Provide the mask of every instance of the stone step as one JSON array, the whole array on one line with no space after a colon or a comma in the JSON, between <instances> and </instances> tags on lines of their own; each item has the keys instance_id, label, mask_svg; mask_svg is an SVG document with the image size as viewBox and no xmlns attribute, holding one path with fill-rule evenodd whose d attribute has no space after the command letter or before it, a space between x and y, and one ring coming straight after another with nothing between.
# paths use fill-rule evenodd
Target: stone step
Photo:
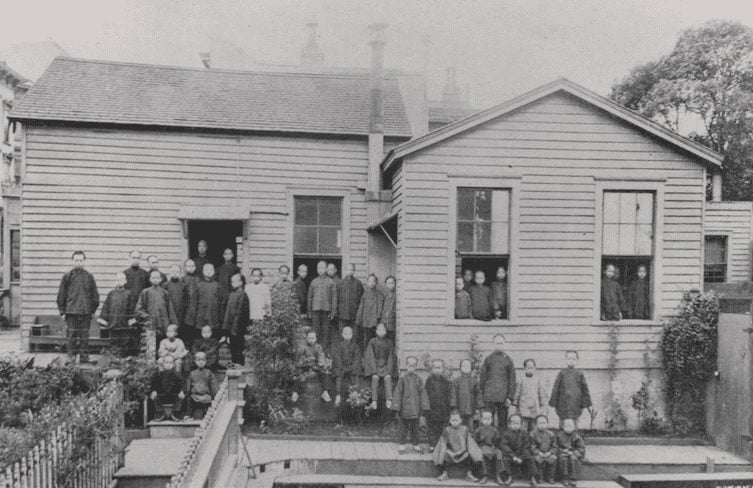
<instances>
[{"instance_id":1,"label":"stone step","mask_svg":"<svg viewBox=\"0 0 753 488\"><path fill-rule=\"evenodd\" d=\"M172 421L151 421L147 424L150 438L154 439L161 438L192 438L196 430L201 424L201 420L183 420L178 422Z\"/></svg>"},{"instance_id":2,"label":"stone step","mask_svg":"<svg viewBox=\"0 0 753 488\"><path fill-rule=\"evenodd\" d=\"M155 439L136 439L126 448L124 466L114 475L118 482L118 488L162 488L178 470L181 461L188 447L190 439L186 438L159 438Z\"/></svg>"},{"instance_id":3,"label":"stone step","mask_svg":"<svg viewBox=\"0 0 753 488\"><path fill-rule=\"evenodd\" d=\"M478 483L466 481L462 479L450 479L441 482L433 478L424 477L378 476L361 476L309 474L305 475L295 475L276 478L273 484L273 488L349 488L376 487L402 488L425 487L442 487L446 488L469 487L479 487ZM581 481L576 485L581 488L620 488L620 484L610 481ZM530 487L529 483L517 481L510 485L514 488ZM562 487L561 484L554 485L540 484L540 488ZM490 481L488 486L497 486L495 482Z\"/></svg>"},{"instance_id":4,"label":"stone step","mask_svg":"<svg viewBox=\"0 0 753 488\"><path fill-rule=\"evenodd\" d=\"M684 488L698 488L717 487L721 486L728 487L738 487L753 486L753 471L748 472L720 473L700 473L696 474L682 473L683 474L624 475L619 477L619 481L622 486L626 488L674 488L680 486Z\"/></svg>"}]
</instances>

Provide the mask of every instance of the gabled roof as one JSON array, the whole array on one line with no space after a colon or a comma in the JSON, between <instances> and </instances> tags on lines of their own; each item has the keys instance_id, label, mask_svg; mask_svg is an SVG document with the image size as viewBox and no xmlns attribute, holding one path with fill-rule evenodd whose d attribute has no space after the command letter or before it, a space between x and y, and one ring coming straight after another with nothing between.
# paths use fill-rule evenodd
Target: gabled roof
<instances>
[{"instance_id":1,"label":"gabled roof","mask_svg":"<svg viewBox=\"0 0 753 488\"><path fill-rule=\"evenodd\" d=\"M57 58L11 112L10 118L23 121L48 121L227 130L358 135L367 135L369 125L369 75L270 73L198 69L65 58ZM410 137L410 127L396 79L387 77L384 84L384 132L386 136Z\"/></svg>"},{"instance_id":2,"label":"gabled roof","mask_svg":"<svg viewBox=\"0 0 753 488\"><path fill-rule=\"evenodd\" d=\"M394 147L387 155L382 164L384 170L390 167L393 162L422 149L474 128L491 120L512 112L552 94L562 92L569 94L589 104L607 112L614 117L623 121L698 158L700 161L713 167L721 167L723 159L722 155L706 147L688 139L638 114L567 79L561 78L494 107L474 114L438 129L420 137Z\"/></svg>"}]
</instances>

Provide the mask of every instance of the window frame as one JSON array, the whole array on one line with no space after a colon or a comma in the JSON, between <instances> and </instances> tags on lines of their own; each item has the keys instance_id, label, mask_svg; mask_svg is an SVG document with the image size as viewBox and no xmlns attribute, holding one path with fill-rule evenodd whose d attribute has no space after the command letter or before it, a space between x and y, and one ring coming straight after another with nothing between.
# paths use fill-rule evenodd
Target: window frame
<instances>
[{"instance_id":1,"label":"window frame","mask_svg":"<svg viewBox=\"0 0 753 488\"><path fill-rule=\"evenodd\" d=\"M702 267L701 278L704 285L707 283L705 279L706 261L706 238L711 237L719 237L724 239L725 243L725 265L724 282L731 282L730 247L732 236L732 234L728 232L720 232L716 231L707 233L705 231L703 235L702 262ZM720 283L718 282L707 282L710 283Z\"/></svg>"},{"instance_id":2,"label":"window frame","mask_svg":"<svg viewBox=\"0 0 753 488\"><path fill-rule=\"evenodd\" d=\"M9 229L8 240L9 266L9 284L20 284L22 277L22 266L21 255L22 251L21 232L21 228L13 226ZM13 262L14 258L18 258L18 277L14 279L14 269L15 267ZM18 250L15 253L13 247L14 242L13 235L17 235Z\"/></svg>"},{"instance_id":3,"label":"window frame","mask_svg":"<svg viewBox=\"0 0 753 488\"><path fill-rule=\"evenodd\" d=\"M614 323L622 325L660 325L661 309L662 311L661 290L663 279L663 235L665 178L649 179L626 179L594 178L595 188L594 213L595 217L594 224L593 313L593 326L603 326L612 322L606 321L601 321L600 309L601 299L601 278L602 274L603 220L604 210L603 205L605 192L654 192L654 214L651 271L651 280L652 318L648 320L636 319L621 320Z\"/></svg>"},{"instance_id":4,"label":"window frame","mask_svg":"<svg viewBox=\"0 0 753 488\"><path fill-rule=\"evenodd\" d=\"M502 177L490 176L486 177L449 177L448 220L447 273L446 281L447 287L445 317L445 325L458 326L470 326L495 327L513 325L518 321L518 295L519 227L519 205L521 177L511 175ZM455 276L456 261L459 255L457 251L457 204L459 188L471 188L501 190L509 190L509 212L508 275L508 317L504 319L495 319L491 321L484 321L472 319L454 319L455 287ZM484 257L483 253L476 256ZM488 256L494 257L495 253Z\"/></svg>"}]
</instances>

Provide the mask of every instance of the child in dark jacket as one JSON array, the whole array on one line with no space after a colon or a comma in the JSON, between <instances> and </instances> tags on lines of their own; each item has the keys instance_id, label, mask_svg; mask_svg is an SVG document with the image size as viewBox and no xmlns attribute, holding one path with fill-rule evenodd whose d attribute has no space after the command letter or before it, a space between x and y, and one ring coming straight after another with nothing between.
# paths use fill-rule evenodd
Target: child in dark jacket
<instances>
[{"instance_id":1,"label":"child in dark jacket","mask_svg":"<svg viewBox=\"0 0 753 488\"><path fill-rule=\"evenodd\" d=\"M191 347L196 339L200 337L200 327L196 328L197 298L197 287L200 278L197 273L195 262L191 259L187 259L184 263L184 274L181 280L184 284L184 310L182 326L179 331L179 335L184 341L187 347Z\"/></svg>"},{"instance_id":2,"label":"child in dark jacket","mask_svg":"<svg viewBox=\"0 0 753 488\"><path fill-rule=\"evenodd\" d=\"M584 375L582 371L575 368L578 360L578 352L573 350L568 350L565 354L567 367L559 372L553 387L549 403L551 407L555 408L560 421L560 428L563 428L563 421L568 418L573 420L577 429L578 419L581 415L584 408L590 409L592 405L589 388Z\"/></svg>"},{"instance_id":3,"label":"child in dark jacket","mask_svg":"<svg viewBox=\"0 0 753 488\"><path fill-rule=\"evenodd\" d=\"M361 329L364 341L368 342L375 334L376 326L382 323L382 317L384 301L384 295L377 289L378 281L376 275L372 274L367 277L367 285L361 298L361 301L357 312L356 323Z\"/></svg>"},{"instance_id":4,"label":"child in dark jacket","mask_svg":"<svg viewBox=\"0 0 753 488\"><path fill-rule=\"evenodd\" d=\"M225 295L223 290L219 283L215 280L215 276L214 266L210 263L206 263L203 268L203 278L197 283L196 327L203 328L204 325L209 325L215 338L219 340L222 334L222 325L224 317L225 305Z\"/></svg>"},{"instance_id":5,"label":"child in dark jacket","mask_svg":"<svg viewBox=\"0 0 753 488\"><path fill-rule=\"evenodd\" d=\"M297 366L300 373L299 377L301 382L304 383L318 380L321 383L322 389L321 399L328 403L332 401L328 390L331 388L329 371L327 369L327 359L322 345L317 342L317 337L316 332L312 329L307 332L306 337L306 342L297 350Z\"/></svg>"},{"instance_id":6,"label":"child in dark jacket","mask_svg":"<svg viewBox=\"0 0 753 488\"><path fill-rule=\"evenodd\" d=\"M231 248L226 248L223 252L223 264L218 267L217 272L217 281L227 295L232 289L231 278L236 274L241 273L240 269L234 261L234 254Z\"/></svg>"},{"instance_id":7,"label":"child in dark jacket","mask_svg":"<svg viewBox=\"0 0 753 488\"><path fill-rule=\"evenodd\" d=\"M576 484L581 463L585 456L585 445L581 436L577 433L575 423L572 419L565 419L562 430L558 431L556 435L557 447L559 451L558 459L560 470L563 476L563 484L574 487Z\"/></svg>"},{"instance_id":8,"label":"child in dark jacket","mask_svg":"<svg viewBox=\"0 0 753 488\"><path fill-rule=\"evenodd\" d=\"M116 354L124 357L138 355L139 339L137 331L133 325L136 321L133 317L133 300L131 291L125 288L127 280L125 273L120 272L116 274L116 287L108 293L97 321L110 332L112 346Z\"/></svg>"},{"instance_id":9,"label":"child in dark jacket","mask_svg":"<svg viewBox=\"0 0 753 488\"><path fill-rule=\"evenodd\" d=\"M499 480L501 485L502 455L499 448L501 437L497 428L493 426L493 411L486 409L482 409L480 416L480 426L475 430L474 438L482 452L483 462L483 471L480 483L485 484L489 478Z\"/></svg>"},{"instance_id":10,"label":"child in dark jacket","mask_svg":"<svg viewBox=\"0 0 753 488\"><path fill-rule=\"evenodd\" d=\"M415 372L418 362L417 358L409 355L406 359L406 372L399 379L395 388L391 409L398 413L399 421L399 453L404 453L406 449L406 441L410 440L415 452L422 452L419 443L419 423L422 413L428 411L430 406L424 383L420 376Z\"/></svg>"},{"instance_id":11,"label":"child in dark jacket","mask_svg":"<svg viewBox=\"0 0 753 488\"><path fill-rule=\"evenodd\" d=\"M605 268L604 275L601 285L601 321L617 321L622 319L622 311L624 308L624 300L622 290L620 285L615 278L615 266L612 264L607 264Z\"/></svg>"},{"instance_id":12,"label":"child in dark jacket","mask_svg":"<svg viewBox=\"0 0 753 488\"><path fill-rule=\"evenodd\" d=\"M628 287L626 299L626 314L627 318L632 319L648 320L651 318L650 301L650 283L647 277L647 265L639 265L637 271L636 278Z\"/></svg>"},{"instance_id":13,"label":"child in dark jacket","mask_svg":"<svg viewBox=\"0 0 753 488\"><path fill-rule=\"evenodd\" d=\"M428 427L428 436L430 449L435 446L443 430L447 424L451 407L452 388L450 381L443 375L445 366L443 360L439 359L434 359L431 364L431 373L429 377L426 381L426 391L429 398L430 409L427 415Z\"/></svg>"},{"instance_id":14,"label":"child in dark jacket","mask_svg":"<svg viewBox=\"0 0 753 488\"><path fill-rule=\"evenodd\" d=\"M184 390L184 379L174 370L174 360L172 356L168 355L163 358L162 368L152 377L150 398L154 403L156 412L162 414L159 420L167 420L178 421L179 419L176 414L180 414L182 406L182 401L185 397Z\"/></svg>"},{"instance_id":15,"label":"child in dark jacket","mask_svg":"<svg viewBox=\"0 0 753 488\"><path fill-rule=\"evenodd\" d=\"M460 375L452 381L452 390L451 407L457 409L461 415L464 424L473 432L473 418L483 402L477 378L472 373L472 365L470 360L465 359L460 362Z\"/></svg>"},{"instance_id":16,"label":"child in dark jacket","mask_svg":"<svg viewBox=\"0 0 753 488\"><path fill-rule=\"evenodd\" d=\"M481 368L479 382L483 397L484 405L491 410L497 416L497 424L501 431L507 427L508 410L514 399L516 381L514 361L504 352L505 340L503 334L498 334L493 337L494 351L485 358Z\"/></svg>"},{"instance_id":17,"label":"child in dark jacket","mask_svg":"<svg viewBox=\"0 0 753 488\"><path fill-rule=\"evenodd\" d=\"M446 481L449 477L447 470L450 465L456 465L471 466L466 475L466 480L472 482L479 481L473 474L474 469L478 474L482 465L483 456L481 450L474 440L473 436L466 426L462 424L461 415L456 411L452 411L449 416L450 425L444 428L434 450L433 460L435 465L441 469L441 473L438 478L439 481Z\"/></svg>"},{"instance_id":18,"label":"child in dark jacket","mask_svg":"<svg viewBox=\"0 0 753 488\"><path fill-rule=\"evenodd\" d=\"M151 286L142 291L137 303L136 309L136 313L148 317L149 327L146 332L147 339L146 350L146 357L154 359L157 351L157 346L161 340L165 337L168 325L177 325L177 319L167 291L161 286L163 277L162 273L157 270L150 271L150 280Z\"/></svg>"},{"instance_id":19,"label":"child in dark jacket","mask_svg":"<svg viewBox=\"0 0 753 488\"><path fill-rule=\"evenodd\" d=\"M455 319L472 319L471 308L471 301L469 293L466 291L464 282L462 277L457 277L455 283L456 290L455 297Z\"/></svg>"},{"instance_id":20,"label":"child in dark jacket","mask_svg":"<svg viewBox=\"0 0 753 488\"><path fill-rule=\"evenodd\" d=\"M170 268L170 274L166 282L162 286L166 289L175 313L178 327L184 325L185 315L185 308L186 284L181 278L181 268L177 265L172 265Z\"/></svg>"},{"instance_id":21,"label":"child in dark jacket","mask_svg":"<svg viewBox=\"0 0 753 488\"><path fill-rule=\"evenodd\" d=\"M206 367L206 353L197 351L194 361L197 368L189 373L185 389L187 393L189 406L187 413L195 420L199 420L203 418L218 390L217 380L214 373Z\"/></svg>"},{"instance_id":22,"label":"child in dark jacket","mask_svg":"<svg viewBox=\"0 0 753 488\"><path fill-rule=\"evenodd\" d=\"M520 469L525 479L531 481L531 486L537 486L534 476L534 463L531 451L531 440L529 434L521 429L521 418L517 413L510 416L508 423L508 429L502 433L500 445L503 458L503 470L501 478L504 484L509 485L512 483L512 474L515 469Z\"/></svg>"},{"instance_id":23,"label":"child in dark jacket","mask_svg":"<svg viewBox=\"0 0 753 488\"><path fill-rule=\"evenodd\" d=\"M536 429L530 434L531 438L531 445L536 471L535 477L538 482L544 481L548 484L554 484L554 478L557 461L557 448L555 435L548 427L548 421L547 417L543 415L539 415L536 419Z\"/></svg>"},{"instance_id":24,"label":"child in dark jacket","mask_svg":"<svg viewBox=\"0 0 753 488\"><path fill-rule=\"evenodd\" d=\"M195 359L195 357L198 352L204 352L206 356L206 367L212 371L214 371L219 367L218 363L219 353L219 344L217 339L212 336L212 327L206 324L201 330L201 336L199 339L195 340L192 346L192 353Z\"/></svg>"},{"instance_id":25,"label":"child in dark jacket","mask_svg":"<svg viewBox=\"0 0 753 488\"><path fill-rule=\"evenodd\" d=\"M236 273L230 278L232 291L229 295L223 325L224 334L229 337L229 344L231 351L231 362L237 365L245 365L244 353L245 345L245 335L248 329L250 321L249 316L249 299L244 289L245 281L240 273Z\"/></svg>"},{"instance_id":26,"label":"child in dark jacket","mask_svg":"<svg viewBox=\"0 0 753 488\"><path fill-rule=\"evenodd\" d=\"M483 271L476 271L475 276L475 284L470 288L469 292L471 300L471 313L474 319L486 321L492 320L494 316L494 309L493 298L491 288L484 285L485 281L485 275Z\"/></svg>"},{"instance_id":27,"label":"child in dark jacket","mask_svg":"<svg viewBox=\"0 0 753 488\"><path fill-rule=\"evenodd\" d=\"M382 322L384 323L387 330L387 337L394 341L396 337L396 330L397 326L396 321L396 278L393 276L388 276L385 280L384 298L382 316Z\"/></svg>"},{"instance_id":28,"label":"child in dark jacket","mask_svg":"<svg viewBox=\"0 0 753 488\"><path fill-rule=\"evenodd\" d=\"M376 328L376 336L370 340L363 354L364 373L367 378L371 378L371 386L372 400L371 409L375 410L379 407L378 398L378 390L380 379L383 379L386 409L391 409L392 393L392 380L396 375L397 369L393 343L386 336L386 327L380 323Z\"/></svg>"},{"instance_id":29,"label":"child in dark jacket","mask_svg":"<svg viewBox=\"0 0 753 488\"><path fill-rule=\"evenodd\" d=\"M491 287L493 301L494 317L501 319L508 319L508 289L506 269L501 266L497 268L496 275L496 280L492 282Z\"/></svg>"},{"instance_id":30,"label":"child in dark jacket","mask_svg":"<svg viewBox=\"0 0 753 488\"><path fill-rule=\"evenodd\" d=\"M333 345L332 354L332 373L335 378L335 407L340 407L343 397L348 397L350 387L359 387L362 369L362 359L360 349L353 337L352 327L344 326L341 334L342 340Z\"/></svg>"}]
</instances>

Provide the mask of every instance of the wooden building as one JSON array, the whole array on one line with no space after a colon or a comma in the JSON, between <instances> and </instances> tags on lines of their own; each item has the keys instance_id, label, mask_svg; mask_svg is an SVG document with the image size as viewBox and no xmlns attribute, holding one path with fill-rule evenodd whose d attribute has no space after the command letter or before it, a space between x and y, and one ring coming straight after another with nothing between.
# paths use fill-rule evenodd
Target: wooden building
<instances>
[{"instance_id":1,"label":"wooden building","mask_svg":"<svg viewBox=\"0 0 753 488\"><path fill-rule=\"evenodd\" d=\"M530 356L549 382L563 365L565 349L578 349L599 414L593 427L602 427L611 414L607 402L610 390L635 426L629 397L650 377L659 403L660 380L655 349L663 318L672 314L684 290L703 285L706 176L718 173L722 157L564 79L411 140L423 130L411 126L397 81L382 76L378 52L376 68L370 76L212 71L58 58L13 111L12 118L22 123L23 191L22 256L24 325L41 315L54 314L57 286L74 250L84 249L103 295L112 285L115 272L126 268L131 248L159 256L164 268L193 254L198 239L206 239L217 256L226 247L236 248L245 273L255 266L272 276L279 265L319 260L356 263L358 274L398 275L398 342L400 361L409 355L441 357L453 368L469 354L473 335L486 352L494 334L505 333L509 351L519 367ZM485 270L490 281L499 265L508 270L508 315L492 321L454 319L454 277L465 268ZM623 283L630 283L641 263L649 269L651 312L647 319L603 322L599 310L601 273L606 262L617 264Z\"/></svg>"}]
</instances>

